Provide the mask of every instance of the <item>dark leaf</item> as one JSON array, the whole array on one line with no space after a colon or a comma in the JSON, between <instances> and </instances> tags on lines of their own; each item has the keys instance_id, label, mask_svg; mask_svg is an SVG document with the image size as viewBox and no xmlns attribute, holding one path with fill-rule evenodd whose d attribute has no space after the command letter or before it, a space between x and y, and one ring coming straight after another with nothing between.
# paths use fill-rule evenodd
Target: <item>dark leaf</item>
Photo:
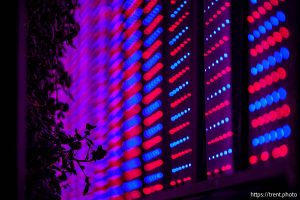
<instances>
[{"instance_id":1,"label":"dark leaf","mask_svg":"<svg viewBox=\"0 0 300 200\"><path fill-rule=\"evenodd\" d=\"M106 154L107 152L103 149L101 145L99 145L97 149L97 150L92 152L92 157L94 161L102 159Z\"/></svg>"},{"instance_id":2,"label":"dark leaf","mask_svg":"<svg viewBox=\"0 0 300 200\"><path fill-rule=\"evenodd\" d=\"M63 172L59 177L60 180L63 181L67 180L67 177L65 172Z\"/></svg>"},{"instance_id":3,"label":"dark leaf","mask_svg":"<svg viewBox=\"0 0 300 200\"><path fill-rule=\"evenodd\" d=\"M85 186L84 190L83 195L86 195L88 193L90 186L89 177L86 176L85 181Z\"/></svg>"},{"instance_id":4,"label":"dark leaf","mask_svg":"<svg viewBox=\"0 0 300 200\"><path fill-rule=\"evenodd\" d=\"M73 150L77 150L81 149L82 145L80 141L75 141L77 142L72 142L70 145L70 146Z\"/></svg>"},{"instance_id":5,"label":"dark leaf","mask_svg":"<svg viewBox=\"0 0 300 200\"><path fill-rule=\"evenodd\" d=\"M91 130L95 128L97 127L94 125L92 125L88 123L86 124L86 128L87 130Z\"/></svg>"}]
</instances>

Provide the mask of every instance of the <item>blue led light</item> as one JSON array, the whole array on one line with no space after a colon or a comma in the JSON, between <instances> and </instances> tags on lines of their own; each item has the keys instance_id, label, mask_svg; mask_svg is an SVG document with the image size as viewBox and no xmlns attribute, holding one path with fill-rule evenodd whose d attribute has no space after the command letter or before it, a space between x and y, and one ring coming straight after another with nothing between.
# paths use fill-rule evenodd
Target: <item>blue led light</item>
<instances>
[{"instance_id":1,"label":"blue led light","mask_svg":"<svg viewBox=\"0 0 300 200\"><path fill-rule=\"evenodd\" d=\"M140 31L136 31L133 35L124 42L124 48L127 49L134 43L136 42L141 38L142 34Z\"/></svg>"},{"instance_id":2,"label":"blue led light","mask_svg":"<svg viewBox=\"0 0 300 200\"><path fill-rule=\"evenodd\" d=\"M137 189L142 187L142 182L138 179L133 180L128 182L123 183L123 189L127 192L129 192Z\"/></svg>"},{"instance_id":3,"label":"blue led light","mask_svg":"<svg viewBox=\"0 0 300 200\"><path fill-rule=\"evenodd\" d=\"M277 11L276 14L276 16L280 22L285 22L286 21L286 17L284 13L281 11Z\"/></svg>"},{"instance_id":4,"label":"blue led light","mask_svg":"<svg viewBox=\"0 0 300 200\"><path fill-rule=\"evenodd\" d=\"M125 109L128 109L132 106L139 103L142 99L142 95L139 93L138 93L134 95L133 96L126 100L124 105Z\"/></svg>"},{"instance_id":5,"label":"blue led light","mask_svg":"<svg viewBox=\"0 0 300 200\"><path fill-rule=\"evenodd\" d=\"M171 172L172 170L172 173L178 173L176 172L181 171L185 169L189 168L193 165L190 163L186 164L185 164L178 167L172 168Z\"/></svg>"},{"instance_id":6,"label":"blue led light","mask_svg":"<svg viewBox=\"0 0 300 200\"><path fill-rule=\"evenodd\" d=\"M140 51L136 51L135 53L126 60L124 64L124 68L127 69L133 64L137 62L142 56L142 52Z\"/></svg>"},{"instance_id":7,"label":"blue led light","mask_svg":"<svg viewBox=\"0 0 300 200\"><path fill-rule=\"evenodd\" d=\"M180 4L170 15L171 18L175 18L176 16L182 9L187 3L187 1L182 1L184 2Z\"/></svg>"},{"instance_id":8,"label":"blue led light","mask_svg":"<svg viewBox=\"0 0 300 200\"><path fill-rule=\"evenodd\" d=\"M221 31L224 27L225 29L226 25L230 24L230 20L229 19L225 19L227 20L223 20L225 21L221 23L218 27L213 30L211 34L207 34L210 36L208 37L206 37L205 40L207 41L212 38L213 38L213 34L214 35L219 31Z\"/></svg>"},{"instance_id":9,"label":"blue led light","mask_svg":"<svg viewBox=\"0 0 300 200\"><path fill-rule=\"evenodd\" d=\"M282 139L287 138L291 135L291 129L289 125L285 125L283 126L278 128L270 131L252 139L252 144L254 147L265 144L266 143L277 141Z\"/></svg>"},{"instance_id":10,"label":"blue led light","mask_svg":"<svg viewBox=\"0 0 300 200\"><path fill-rule=\"evenodd\" d=\"M131 138L123 143L124 148L126 149L130 149L137 146L141 145L142 141L141 137L140 136L136 136L136 137Z\"/></svg>"},{"instance_id":11,"label":"blue led light","mask_svg":"<svg viewBox=\"0 0 300 200\"><path fill-rule=\"evenodd\" d=\"M232 149L230 148L226 150L224 150L224 151L211 156L208 157L208 160L213 160L217 158L222 157L224 155L227 155L232 154ZM221 157L221 153L222 153L222 155Z\"/></svg>"},{"instance_id":12,"label":"blue led light","mask_svg":"<svg viewBox=\"0 0 300 200\"><path fill-rule=\"evenodd\" d=\"M189 141L189 136L185 136L187 137L184 137L175 141L171 143L170 142L170 147L173 148L180 144L181 144L187 141L188 139Z\"/></svg>"},{"instance_id":13,"label":"blue led light","mask_svg":"<svg viewBox=\"0 0 300 200\"><path fill-rule=\"evenodd\" d=\"M132 117L124 122L124 129L128 129L141 123L141 119L140 116L136 115Z\"/></svg>"},{"instance_id":14,"label":"blue led light","mask_svg":"<svg viewBox=\"0 0 300 200\"><path fill-rule=\"evenodd\" d=\"M147 93L151 92L154 88L158 86L158 84L160 84L162 82L163 78L161 75L159 75L153 79L148 83L144 86L144 92Z\"/></svg>"},{"instance_id":15,"label":"blue led light","mask_svg":"<svg viewBox=\"0 0 300 200\"><path fill-rule=\"evenodd\" d=\"M208 101L219 95L223 93L231 88L231 85L229 84L227 84L223 86L221 91L221 89L220 89L213 93L205 99Z\"/></svg>"},{"instance_id":16,"label":"blue led light","mask_svg":"<svg viewBox=\"0 0 300 200\"><path fill-rule=\"evenodd\" d=\"M143 21L143 25L148 26L159 13L161 11L162 7L162 6L158 4L158 6L157 4L154 8L147 16Z\"/></svg>"},{"instance_id":17,"label":"blue led light","mask_svg":"<svg viewBox=\"0 0 300 200\"><path fill-rule=\"evenodd\" d=\"M228 53L224 53L223 56L220 56L219 59L217 59L213 62L209 66L205 67L205 71L206 73L208 69L209 70L216 65L221 63L223 61L228 58Z\"/></svg>"},{"instance_id":18,"label":"blue led light","mask_svg":"<svg viewBox=\"0 0 300 200\"><path fill-rule=\"evenodd\" d=\"M267 59L263 59L262 63L259 63L255 66L251 67L250 71L253 76L255 76L259 73L263 72L265 70L269 69L270 66L275 66L276 64L280 64L283 60L287 60L289 57L289 51L287 48L283 47L280 50L280 52L276 51L274 52L273 56L268 56L268 58Z\"/></svg>"},{"instance_id":19,"label":"blue led light","mask_svg":"<svg viewBox=\"0 0 300 200\"><path fill-rule=\"evenodd\" d=\"M150 161L160 155L161 155L162 151L160 148L158 148L156 149L151 151L144 154L143 155L142 157L144 161L148 162L149 161Z\"/></svg>"},{"instance_id":20,"label":"blue led light","mask_svg":"<svg viewBox=\"0 0 300 200\"><path fill-rule=\"evenodd\" d=\"M146 117L150 115L160 107L161 107L161 103L162 104L160 100L156 100L156 101L152 103L143 110L143 115Z\"/></svg>"},{"instance_id":21,"label":"blue led light","mask_svg":"<svg viewBox=\"0 0 300 200\"><path fill-rule=\"evenodd\" d=\"M249 1L253 4L257 4L257 0L251 0Z\"/></svg>"},{"instance_id":22,"label":"blue led light","mask_svg":"<svg viewBox=\"0 0 300 200\"><path fill-rule=\"evenodd\" d=\"M250 104L249 107L249 111L251 112L255 112L253 111L259 110L269 105L269 106L280 101L281 100L285 100L287 95L287 93L285 89L281 87L277 90L269 94L264 97L260 98L260 99L255 101L255 102Z\"/></svg>"},{"instance_id":23,"label":"blue led light","mask_svg":"<svg viewBox=\"0 0 300 200\"><path fill-rule=\"evenodd\" d=\"M172 97L176 94L181 90L185 88L189 83L187 80L186 82L177 87L170 92L169 91L169 96Z\"/></svg>"},{"instance_id":24,"label":"blue led light","mask_svg":"<svg viewBox=\"0 0 300 200\"><path fill-rule=\"evenodd\" d=\"M153 42L157 40L157 39L161 34L163 32L163 28L159 27L144 41L144 46L146 47L150 47L153 43Z\"/></svg>"},{"instance_id":25,"label":"blue led light","mask_svg":"<svg viewBox=\"0 0 300 200\"><path fill-rule=\"evenodd\" d=\"M144 136L145 138L149 138L153 136L157 133L163 129L163 125L160 123L144 131Z\"/></svg>"},{"instance_id":26,"label":"blue led light","mask_svg":"<svg viewBox=\"0 0 300 200\"><path fill-rule=\"evenodd\" d=\"M155 54L145 63L144 64L142 68L144 72L145 72L152 68L159 60L162 56L161 53L158 52Z\"/></svg>"},{"instance_id":27,"label":"blue led light","mask_svg":"<svg viewBox=\"0 0 300 200\"><path fill-rule=\"evenodd\" d=\"M186 33L189 28L187 27L189 26L186 26L177 34L169 41L169 45L172 46L174 45L177 40L181 37L182 37L183 34Z\"/></svg>"},{"instance_id":28,"label":"blue led light","mask_svg":"<svg viewBox=\"0 0 300 200\"><path fill-rule=\"evenodd\" d=\"M212 1L211 4L212 8L214 5L216 5L216 3L220 0L215 0L215 3ZM209 6L208 5L207 10L210 10L211 7ZM206 10L204 8L204 13L206 13Z\"/></svg>"},{"instance_id":29,"label":"blue led light","mask_svg":"<svg viewBox=\"0 0 300 200\"><path fill-rule=\"evenodd\" d=\"M188 107L187 109L185 109L182 111L174 115L170 118L172 120L170 121L175 121L192 110L190 108L189 109Z\"/></svg>"},{"instance_id":30,"label":"blue led light","mask_svg":"<svg viewBox=\"0 0 300 200\"><path fill-rule=\"evenodd\" d=\"M258 38L264 34L268 33L266 32L272 30L273 26L278 26L280 22L285 22L285 14L279 10L276 14L276 16L271 16L269 20L265 21L264 24L259 26L258 29L253 31L252 34L248 34L248 39L251 43L252 42L256 39L254 38Z\"/></svg>"},{"instance_id":31,"label":"blue led light","mask_svg":"<svg viewBox=\"0 0 300 200\"><path fill-rule=\"evenodd\" d=\"M145 181L148 185L149 184L163 178L163 173L159 172L157 172L157 173L149 175L144 178L144 183Z\"/></svg>"},{"instance_id":32,"label":"blue led light","mask_svg":"<svg viewBox=\"0 0 300 200\"><path fill-rule=\"evenodd\" d=\"M133 159L132 159L123 163L122 168L123 170L128 171L132 169L137 168L141 166L141 162L139 158L135 158Z\"/></svg>"},{"instance_id":33,"label":"blue led light","mask_svg":"<svg viewBox=\"0 0 300 200\"><path fill-rule=\"evenodd\" d=\"M130 27L130 25L134 23L142 16L143 10L141 8L137 8L139 9L136 9L134 13L125 21L125 28L128 29L126 28Z\"/></svg>"},{"instance_id":34,"label":"blue led light","mask_svg":"<svg viewBox=\"0 0 300 200\"><path fill-rule=\"evenodd\" d=\"M180 58L170 66L170 69L174 70L175 69L186 59L190 56L190 54L188 51L185 55Z\"/></svg>"},{"instance_id":35,"label":"blue led light","mask_svg":"<svg viewBox=\"0 0 300 200\"><path fill-rule=\"evenodd\" d=\"M219 121L218 121L215 123L206 128L206 132L207 132L222 125L224 125L224 124L229 122L230 121L229 117L225 117L225 118Z\"/></svg>"}]
</instances>

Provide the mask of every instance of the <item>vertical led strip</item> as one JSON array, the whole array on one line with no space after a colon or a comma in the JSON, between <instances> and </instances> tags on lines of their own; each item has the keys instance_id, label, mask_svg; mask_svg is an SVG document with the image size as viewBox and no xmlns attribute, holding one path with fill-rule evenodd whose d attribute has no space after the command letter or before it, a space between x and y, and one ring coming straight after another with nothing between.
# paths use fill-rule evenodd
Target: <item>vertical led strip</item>
<instances>
[{"instance_id":1,"label":"vertical led strip","mask_svg":"<svg viewBox=\"0 0 300 200\"><path fill-rule=\"evenodd\" d=\"M124 196L127 199L136 199L141 196L142 182L142 161L140 155L141 155L142 137L142 118L141 114L142 92L142 76L140 72L141 68L142 52L141 48L142 44L142 32L141 27L143 10L141 6L142 1L136 0L126 0L123 5L124 15L123 51L125 56L125 61L123 65L124 79L123 87L124 97L123 107L124 111L123 134L124 139L123 146L123 151L124 153L122 167L125 179L123 184Z\"/></svg>"},{"instance_id":2,"label":"vertical led strip","mask_svg":"<svg viewBox=\"0 0 300 200\"><path fill-rule=\"evenodd\" d=\"M230 0L206 0L204 3L204 62L205 84L205 111L207 159L207 176L210 178L232 171L233 161L233 154L232 150L233 142L232 122L231 95L231 57L230 30L231 26L230 11L231 4Z\"/></svg>"},{"instance_id":3,"label":"vertical led strip","mask_svg":"<svg viewBox=\"0 0 300 200\"><path fill-rule=\"evenodd\" d=\"M170 158L171 166L170 173L171 175L170 186L176 186L192 180L191 174L193 165L192 160L192 147L191 136L192 132L189 128L191 124L191 118L193 109L191 106L192 91L191 93L191 46L192 42L191 37L191 17L190 13L191 7L191 1L187 0L179 0L175 1L170 1L168 15L167 49L168 68L166 69L167 73L168 89L167 93L168 95L169 117L168 122L170 142L168 145L171 153Z\"/></svg>"},{"instance_id":4,"label":"vertical led strip","mask_svg":"<svg viewBox=\"0 0 300 200\"><path fill-rule=\"evenodd\" d=\"M289 73L290 65L290 33L288 25L288 14L285 4L289 3L282 0L269 0L253 1L249 1L250 11L247 17L249 28L248 40L249 44L249 62L250 66L249 71L250 76L248 89L249 95L249 103L250 135L249 134L250 147L249 164L254 165L284 157L288 154L288 148L287 140L292 133L292 128L290 123L291 119L290 95L289 91L290 83Z\"/></svg>"},{"instance_id":5,"label":"vertical led strip","mask_svg":"<svg viewBox=\"0 0 300 200\"><path fill-rule=\"evenodd\" d=\"M144 183L143 194L148 195L163 189L162 181L164 177L164 173L162 171L163 162L162 157L162 152L164 148L162 145L163 134L162 136L163 125L162 120L163 116L162 105L162 83L164 78L162 75L162 70L164 66L162 62L162 49L161 51L163 30L162 23L163 18L162 11L162 6L160 1L156 0L154 1L146 1L143 10L143 21L142 21L144 37L144 41L143 45L144 49L142 56L143 60L143 65L142 67L144 84L143 91L143 108L142 112L144 129L143 134L143 155L142 155L144 171L144 177L143 179Z\"/></svg>"}]
</instances>

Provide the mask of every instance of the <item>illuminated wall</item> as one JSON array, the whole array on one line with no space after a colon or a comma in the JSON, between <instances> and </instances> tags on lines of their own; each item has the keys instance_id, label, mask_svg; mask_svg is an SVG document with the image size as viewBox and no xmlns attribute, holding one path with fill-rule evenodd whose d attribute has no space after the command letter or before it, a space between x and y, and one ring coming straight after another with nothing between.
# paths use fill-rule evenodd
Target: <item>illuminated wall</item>
<instances>
[{"instance_id":1,"label":"illuminated wall","mask_svg":"<svg viewBox=\"0 0 300 200\"><path fill-rule=\"evenodd\" d=\"M293 66L290 63L290 33L288 23L289 19L286 7L286 2L282 0L272 0L262 1L250 0L250 14L247 18L249 25L249 32L248 36L249 46L249 76L250 76L248 89L249 95L249 105L250 127L249 141L251 147L249 161L251 165L254 165L284 157L288 154L289 148L287 144L288 139L292 133L291 120L292 111L290 106L291 94L291 78L289 72Z\"/></svg>"},{"instance_id":2,"label":"illuminated wall","mask_svg":"<svg viewBox=\"0 0 300 200\"><path fill-rule=\"evenodd\" d=\"M233 142L232 138L234 133L232 131L232 102L231 98L232 94L231 69L231 24L231 15L230 17L231 2L227 0L209 0L204 2L204 57L205 89L205 114L206 130L207 152L207 176L212 177L223 173L227 173L233 169Z\"/></svg>"},{"instance_id":3,"label":"illuminated wall","mask_svg":"<svg viewBox=\"0 0 300 200\"><path fill-rule=\"evenodd\" d=\"M241 173L238 158L244 155L246 164L243 168L244 177L253 177L247 170L254 170L261 166L274 167L269 161L275 162L291 153L290 144L295 126L293 109L296 103L291 97L297 93L292 85L292 72L295 67L291 61L293 44L291 40L292 32L290 26L287 2L282 0L260 0L238 1L250 11L242 13L241 20L235 20L231 13L236 13L237 2L228 0L205 0L202 5L199 1L187 0L82 0L75 16L82 28L75 42L77 49L68 49L63 62L73 78L71 92L75 100L70 102L70 111L65 122L67 130L83 129L87 122L98 125L93 136L94 144L101 144L109 152L104 159L88 165L87 172L91 177L91 189L87 196L82 196L84 183L82 174L77 177L71 176L68 181L70 187L64 190L62 199L111 199L115 200L148 199L163 199L178 198L174 194L184 196L219 189L219 184L243 183L235 173ZM242 84L243 79L234 81L241 68L247 69L245 83L248 87L238 87L249 94L239 96L250 103L240 103L246 114L246 131L239 129L240 125L234 120L242 115L234 102L238 102L236 84ZM235 66L237 58L234 40L240 37L249 40L239 46L245 49L247 60L243 65ZM236 35L237 23L241 23L244 18L250 32L241 32ZM264 175L260 172L251 172L256 175Z\"/></svg>"},{"instance_id":4,"label":"illuminated wall","mask_svg":"<svg viewBox=\"0 0 300 200\"><path fill-rule=\"evenodd\" d=\"M184 182L191 181L192 177L191 176L193 169L192 154L191 129L190 131L192 112L191 100L192 96L191 87L192 82L191 77L191 43L193 42L191 38L191 18L190 14L191 4L191 0L184 0L182 1L171 1L167 13L167 23L168 31L166 35L167 45L166 59L167 67L166 71L168 83L167 84L167 93L168 97L167 101L168 121L168 127L170 155L170 169L171 173L170 180L170 186L174 186L179 185Z\"/></svg>"}]
</instances>

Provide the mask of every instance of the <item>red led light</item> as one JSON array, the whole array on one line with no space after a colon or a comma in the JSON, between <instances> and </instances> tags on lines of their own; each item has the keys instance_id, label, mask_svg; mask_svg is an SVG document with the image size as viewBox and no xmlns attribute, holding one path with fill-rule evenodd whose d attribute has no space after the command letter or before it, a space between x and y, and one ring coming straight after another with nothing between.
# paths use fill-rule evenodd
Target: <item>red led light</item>
<instances>
[{"instance_id":1,"label":"red led light","mask_svg":"<svg viewBox=\"0 0 300 200\"><path fill-rule=\"evenodd\" d=\"M212 174L209 170L207 173L207 176L211 176Z\"/></svg>"},{"instance_id":2,"label":"red led light","mask_svg":"<svg viewBox=\"0 0 300 200\"><path fill-rule=\"evenodd\" d=\"M161 184L157 184L155 185L143 188L144 195L145 193L147 195L157 191L159 191L163 189L163 185Z\"/></svg>"},{"instance_id":3,"label":"red led light","mask_svg":"<svg viewBox=\"0 0 300 200\"><path fill-rule=\"evenodd\" d=\"M128 99L135 94L139 92L142 88L142 84L139 82L135 84L131 87L126 90L125 89L124 95L126 99ZM125 112L127 112L126 110Z\"/></svg>"},{"instance_id":4,"label":"red led light","mask_svg":"<svg viewBox=\"0 0 300 200\"><path fill-rule=\"evenodd\" d=\"M192 149L190 148L185 150L184 150L178 153L170 155L172 156L170 157L174 160L187 154L192 152Z\"/></svg>"},{"instance_id":5,"label":"red led light","mask_svg":"<svg viewBox=\"0 0 300 200\"><path fill-rule=\"evenodd\" d=\"M126 110L124 114L127 119L128 119L133 116L137 114L141 111L141 106L137 104L135 104L135 105Z\"/></svg>"},{"instance_id":6,"label":"red led light","mask_svg":"<svg viewBox=\"0 0 300 200\"><path fill-rule=\"evenodd\" d=\"M142 65L138 62L135 63L128 68L124 73L124 79L128 79L133 75L140 70L141 66Z\"/></svg>"},{"instance_id":7,"label":"red led light","mask_svg":"<svg viewBox=\"0 0 300 200\"><path fill-rule=\"evenodd\" d=\"M179 179L175 182L177 182L177 184L181 184L182 182L183 181Z\"/></svg>"},{"instance_id":8,"label":"red led light","mask_svg":"<svg viewBox=\"0 0 300 200\"><path fill-rule=\"evenodd\" d=\"M124 176L126 180L131 180L136 178L142 175L142 173L141 169L137 168L133 169L129 171L124 172Z\"/></svg>"},{"instance_id":9,"label":"red led light","mask_svg":"<svg viewBox=\"0 0 300 200\"><path fill-rule=\"evenodd\" d=\"M162 141L162 137L160 136L155 136L155 137L148 140L143 143L143 148L147 150L151 148Z\"/></svg>"},{"instance_id":10,"label":"red led light","mask_svg":"<svg viewBox=\"0 0 300 200\"><path fill-rule=\"evenodd\" d=\"M190 126L190 122L186 122L182 124L177 126L176 127L171 129L169 132L170 134L174 134L179 131L188 126L189 124Z\"/></svg>"},{"instance_id":11,"label":"red led light","mask_svg":"<svg viewBox=\"0 0 300 200\"><path fill-rule=\"evenodd\" d=\"M126 9L125 13L126 17L130 17L134 12L140 5L143 1L141 0L135 0L134 3L133 3Z\"/></svg>"},{"instance_id":12,"label":"red led light","mask_svg":"<svg viewBox=\"0 0 300 200\"><path fill-rule=\"evenodd\" d=\"M157 3L158 0L151 0L151 2L150 0L146 6L145 6L143 11L145 12L143 13L149 13L152 9Z\"/></svg>"},{"instance_id":13,"label":"red led light","mask_svg":"<svg viewBox=\"0 0 300 200\"><path fill-rule=\"evenodd\" d=\"M110 198L112 199L110 200L123 200L125 199L121 196L115 196Z\"/></svg>"},{"instance_id":14,"label":"red led light","mask_svg":"<svg viewBox=\"0 0 300 200\"><path fill-rule=\"evenodd\" d=\"M222 72L219 72L215 75L208 81L207 80L206 85L208 85L212 83L220 78L226 74L231 71L231 67L228 66L224 69L220 71Z\"/></svg>"},{"instance_id":15,"label":"red led light","mask_svg":"<svg viewBox=\"0 0 300 200\"><path fill-rule=\"evenodd\" d=\"M190 13L189 12L185 12L179 19L178 17L178 20L174 22L175 23L171 25L168 30L170 31L168 32L173 32L183 21Z\"/></svg>"},{"instance_id":16,"label":"red led light","mask_svg":"<svg viewBox=\"0 0 300 200\"><path fill-rule=\"evenodd\" d=\"M281 157L285 157L286 156L288 152L288 148L287 145L283 145L279 147L280 151L280 155Z\"/></svg>"},{"instance_id":17,"label":"red led light","mask_svg":"<svg viewBox=\"0 0 300 200\"><path fill-rule=\"evenodd\" d=\"M289 116L290 114L290 107L286 104L284 104L284 105L275 109L256 118L251 121L251 124L253 128L257 128L259 126L263 126L261 125L267 124L271 122L275 121L284 117L285 118Z\"/></svg>"},{"instance_id":18,"label":"red led light","mask_svg":"<svg viewBox=\"0 0 300 200\"><path fill-rule=\"evenodd\" d=\"M161 88L155 88L153 91L148 94L149 95L144 96L143 100L142 100L145 105L149 104L151 102L162 93L162 92Z\"/></svg>"},{"instance_id":19,"label":"red led light","mask_svg":"<svg viewBox=\"0 0 300 200\"><path fill-rule=\"evenodd\" d=\"M225 107L231 104L230 103L228 100L224 100L226 101L222 102L211 109L207 112L204 114L207 116Z\"/></svg>"},{"instance_id":20,"label":"red led light","mask_svg":"<svg viewBox=\"0 0 300 200\"><path fill-rule=\"evenodd\" d=\"M119 186L122 184L122 178L120 177L115 177L117 178L109 179L108 182L109 186L110 184L110 187Z\"/></svg>"},{"instance_id":21,"label":"red led light","mask_svg":"<svg viewBox=\"0 0 300 200\"><path fill-rule=\"evenodd\" d=\"M184 95L178 99L172 102L170 106L172 107L170 108L174 108L183 102L187 99L193 95L190 93L188 93Z\"/></svg>"},{"instance_id":22,"label":"red led light","mask_svg":"<svg viewBox=\"0 0 300 200\"><path fill-rule=\"evenodd\" d=\"M247 19L248 22L250 23L254 23L254 18L252 16L248 16Z\"/></svg>"},{"instance_id":23,"label":"red led light","mask_svg":"<svg viewBox=\"0 0 300 200\"><path fill-rule=\"evenodd\" d=\"M142 44L142 43L140 40L132 44L129 48L125 50L125 56L126 56L128 57L141 48Z\"/></svg>"},{"instance_id":24,"label":"red led light","mask_svg":"<svg viewBox=\"0 0 300 200\"><path fill-rule=\"evenodd\" d=\"M270 0L270 3L275 6L278 6L279 4L278 0Z\"/></svg>"},{"instance_id":25,"label":"red led light","mask_svg":"<svg viewBox=\"0 0 300 200\"><path fill-rule=\"evenodd\" d=\"M126 194L128 194L127 199L137 199L141 197L141 195L140 191L136 190L133 191L129 193Z\"/></svg>"},{"instance_id":26,"label":"red led light","mask_svg":"<svg viewBox=\"0 0 300 200\"><path fill-rule=\"evenodd\" d=\"M139 20L138 20L132 24L126 29L125 28L124 35L127 39L128 38L135 32L139 29L141 25L141 21Z\"/></svg>"},{"instance_id":27,"label":"red led light","mask_svg":"<svg viewBox=\"0 0 300 200\"><path fill-rule=\"evenodd\" d=\"M224 44L225 42L229 40L229 37L227 36L223 36L223 38L218 41L218 42L214 44L215 45L211 47L209 51L208 49L206 53L204 53L205 58L207 56L214 51L220 46Z\"/></svg>"},{"instance_id":28,"label":"red led light","mask_svg":"<svg viewBox=\"0 0 300 200\"><path fill-rule=\"evenodd\" d=\"M191 41L191 38L188 38L185 40L175 48L175 49L170 52L170 55L173 56L174 56L183 48Z\"/></svg>"},{"instance_id":29,"label":"red led light","mask_svg":"<svg viewBox=\"0 0 300 200\"><path fill-rule=\"evenodd\" d=\"M125 160L129 160L133 158L138 157L141 153L141 149L137 147L133 148L129 150L125 151L124 156Z\"/></svg>"},{"instance_id":30,"label":"red led light","mask_svg":"<svg viewBox=\"0 0 300 200\"><path fill-rule=\"evenodd\" d=\"M110 168L117 167L117 168L121 167L122 164L120 160L110 160L108 165L109 165ZM120 145L119 147L121 147Z\"/></svg>"},{"instance_id":31,"label":"red led light","mask_svg":"<svg viewBox=\"0 0 300 200\"><path fill-rule=\"evenodd\" d=\"M154 161L150 163L145 164L144 167L145 171L150 171L159 167L163 164L163 161L159 159L159 160Z\"/></svg>"},{"instance_id":32,"label":"red led light","mask_svg":"<svg viewBox=\"0 0 300 200\"><path fill-rule=\"evenodd\" d=\"M143 124L146 126L150 126L159 119L163 116L163 112L162 111L158 111L156 112L150 116L145 119L144 118Z\"/></svg>"},{"instance_id":33,"label":"red led light","mask_svg":"<svg viewBox=\"0 0 300 200\"><path fill-rule=\"evenodd\" d=\"M170 186L175 186L176 184L176 182L175 181L171 181L170 184Z\"/></svg>"},{"instance_id":34,"label":"red led light","mask_svg":"<svg viewBox=\"0 0 300 200\"><path fill-rule=\"evenodd\" d=\"M124 135L125 138L128 139L129 139L140 134L142 131L142 129L140 125L135 125L137 126L132 127L129 129L125 130Z\"/></svg>"},{"instance_id":35,"label":"red led light","mask_svg":"<svg viewBox=\"0 0 300 200\"><path fill-rule=\"evenodd\" d=\"M261 153L261 160L263 161L267 161L269 158L269 153L266 151L265 151Z\"/></svg>"},{"instance_id":36,"label":"red led light","mask_svg":"<svg viewBox=\"0 0 300 200\"><path fill-rule=\"evenodd\" d=\"M151 34L153 31L158 25L162 20L163 19L163 15L160 15L156 16L150 24L145 28L144 33L147 35Z\"/></svg>"},{"instance_id":37,"label":"red led light","mask_svg":"<svg viewBox=\"0 0 300 200\"><path fill-rule=\"evenodd\" d=\"M208 141L208 145L210 145L226 139L227 138L231 137L233 136L233 132L229 131L225 133L212 139Z\"/></svg>"},{"instance_id":38,"label":"red led light","mask_svg":"<svg viewBox=\"0 0 300 200\"><path fill-rule=\"evenodd\" d=\"M221 11L219 10L215 13L213 14L211 18L207 19L209 20L205 22L206 27L207 26L215 19L220 15L221 15L222 12L226 10L226 8L231 6L230 2L225 2L224 6L221 7Z\"/></svg>"},{"instance_id":39,"label":"red led light","mask_svg":"<svg viewBox=\"0 0 300 200\"><path fill-rule=\"evenodd\" d=\"M265 15L266 13L266 12L265 8L261 7L258 7L258 11L261 15Z\"/></svg>"},{"instance_id":40,"label":"red led light","mask_svg":"<svg viewBox=\"0 0 300 200\"><path fill-rule=\"evenodd\" d=\"M258 161L258 160L257 156L253 155L251 157L250 155L249 161L251 165L253 165L257 163Z\"/></svg>"},{"instance_id":41,"label":"red led light","mask_svg":"<svg viewBox=\"0 0 300 200\"><path fill-rule=\"evenodd\" d=\"M280 67L279 66L277 70L272 72L251 85L248 86L248 90L250 94L252 94L258 91L259 91L264 88L273 84L273 83L277 83L278 81L283 80L286 78L286 72L284 68Z\"/></svg>"},{"instance_id":42,"label":"red led light","mask_svg":"<svg viewBox=\"0 0 300 200\"><path fill-rule=\"evenodd\" d=\"M190 68L191 67L187 66L173 76L168 80L170 82L168 83L173 83L186 73L186 72L190 70Z\"/></svg>"},{"instance_id":43,"label":"red led light","mask_svg":"<svg viewBox=\"0 0 300 200\"><path fill-rule=\"evenodd\" d=\"M150 70L145 73L143 77L144 79L144 80L148 81L152 79L163 67L163 64L161 63L157 63L157 64L150 69Z\"/></svg>"},{"instance_id":44,"label":"red led light","mask_svg":"<svg viewBox=\"0 0 300 200\"><path fill-rule=\"evenodd\" d=\"M149 59L153 54L154 53L156 52L158 48L162 45L162 41L161 40L157 40L143 53L142 57L145 59Z\"/></svg>"},{"instance_id":45,"label":"red led light","mask_svg":"<svg viewBox=\"0 0 300 200\"><path fill-rule=\"evenodd\" d=\"M280 33L283 38L287 39L289 36L289 30L285 27L281 27L279 30Z\"/></svg>"}]
</instances>

